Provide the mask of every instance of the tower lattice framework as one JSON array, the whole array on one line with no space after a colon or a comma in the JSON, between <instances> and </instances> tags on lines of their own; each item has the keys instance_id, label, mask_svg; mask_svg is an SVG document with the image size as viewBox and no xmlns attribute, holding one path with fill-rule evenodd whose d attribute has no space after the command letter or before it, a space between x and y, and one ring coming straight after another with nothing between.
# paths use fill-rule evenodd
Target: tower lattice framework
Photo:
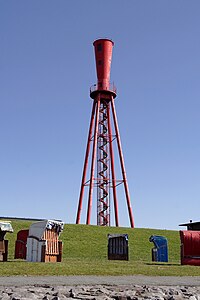
<instances>
[{"instance_id":1,"label":"tower lattice framework","mask_svg":"<svg viewBox=\"0 0 200 300\"><path fill-rule=\"evenodd\" d=\"M90 224L92 209L92 204L94 196L94 188L97 188L97 225L106 226L110 226L111 197L113 199L114 209L115 225L119 226L119 216L117 193L117 187L120 183L124 185L125 196L127 205L129 218L131 227L134 227L134 223L132 211L129 191L124 162L117 118L114 101L116 94L116 90L115 86L110 84L110 71L112 55L113 41L106 39L100 39L93 42L95 52L97 75L98 83L90 89L90 96L93 100L93 104L90 123L85 157L82 177L80 193L77 212L76 223L79 224L81 216L85 187L89 187L87 210L86 224ZM115 161L114 156L113 143L116 139L121 171L121 179L116 179L115 168ZM90 172L87 171L90 162ZM90 153L91 151L91 159L89 159ZM90 178L86 178L88 173Z\"/></svg>"}]
</instances>

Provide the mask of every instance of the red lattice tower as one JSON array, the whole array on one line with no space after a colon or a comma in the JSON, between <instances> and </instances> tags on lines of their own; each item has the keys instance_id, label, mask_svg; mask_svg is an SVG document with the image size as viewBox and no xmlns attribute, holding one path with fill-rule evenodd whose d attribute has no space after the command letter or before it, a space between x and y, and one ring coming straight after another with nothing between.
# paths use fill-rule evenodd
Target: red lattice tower
<instances>
[{"instance_id":1,"label":"red lattice tower","mask_svg":"<svg viewBox=\"0 0 200 300\"><path fill-rule=\"evenodd\" d=\"M98 39L93 43L95 51L96 66L98 83L90 89L90 96L93 100L93 104L88 137L85 158L80 193L77 213L76 224L79 224L81 215L85 187L89 186L86 224L90 224L92 208L93 192L94 188L97 188L97 225L108 226L110 225L110 207L111 191L112 189L115 217L115 225L119 227L118 210L117 187L120 183L124 185L125 195L131 227L134 227L134 223L128 186L122 150L120 137L114 101L116 94L116 90L115 86L110 84L110 72L112 56L113 41L106 39ZM113 143L116 139L118 148L122 179L116 179L115 170L115 164L113 147ZM93 145L91 159L89 160L91 144ZM90 173L87 170L90 161ZM88 172L89 174L89 179L86 178ZM112 117L113 122L110 121Z\"/></svg>"}]
</instances>

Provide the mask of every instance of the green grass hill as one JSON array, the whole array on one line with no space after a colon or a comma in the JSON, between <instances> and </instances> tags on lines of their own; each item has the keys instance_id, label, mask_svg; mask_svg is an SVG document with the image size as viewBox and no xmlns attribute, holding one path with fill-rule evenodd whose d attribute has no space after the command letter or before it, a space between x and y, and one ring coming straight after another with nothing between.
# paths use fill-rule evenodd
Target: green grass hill
<instances>
[{"instance_id":1,"label":"green grass hill","mask_svg":"<svg viewBox=\"0 0 200 300\"><path fill-rule=\"evenodd\" d=\"M179 232L177 231L131 228L102 227L89 225L78 225L66 224L60 238L63 242L63 255L61 263L32 263L21 260L14 260L14 253L17 232L22 229L28 229L32 222L16 220L11 222L15 233L7 233L5 238L9 240L9 249L8 262L0 263L0 270L1 276L20 275L110 275L133 275L135 274L169 276L200 276L200 267L190 266L180 266L180 243ZM107 234L128 234L129 238L129 261L116 261L107 259ZM149 242L150 235L161 235L166 237L168 240L169 263L158 263L152 262L151 251L153 244Z\"/></svg>"}]
</instances>

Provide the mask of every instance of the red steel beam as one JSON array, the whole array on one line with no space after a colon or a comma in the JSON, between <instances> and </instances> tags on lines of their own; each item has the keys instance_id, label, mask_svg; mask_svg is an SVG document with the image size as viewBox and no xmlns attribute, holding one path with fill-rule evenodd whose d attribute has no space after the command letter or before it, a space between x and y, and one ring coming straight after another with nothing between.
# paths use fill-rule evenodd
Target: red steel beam
<instances>
[{"instance_id":1,"label":"red steel beam","mask_svg":"<svg viewBox=\"0 0 200 300\"><path fill-rule=\"evenodd\" d=\"M134 228L134 222L131 205L130 197L127 180L126 174L124 161L123 156L121 143L119 131L117 119L116 113L113 96L111 96L111 104L113 116L114 124L116 135L118 148L120 160L121 167L124 184L126 197L128 209L130 222L132 228Z\"/></svg>"},{"instance_id":2,"label":"red steel beam","mask_svg":"<svg viewBox=\"0 0 200 300\"><path fill-rule=\"evenodd\" d=\"M96 110L96 117L95 122L94 135L93 148L91 165L90 182L89 191L88 204L87 215L87 219L86 223L89 224L90 224L91 212L92 206L92 202L93 184L94 179L95 163L97 147L97 140L98 130L99 116L100 98L100 94L97 95L97 100L93 100L96 101L97 101Z\"/></svg>"},{"instance_id":3,"label":"red steel beam","mask_svg":"<svg viewBox=\"0 0 200 300\"><path fill-rule=\"evenodd\" d=\"M118 204L117 200L116 183L115 169L114 164L114 154L112 144L112 130L110 114L110 102L107 107L108 121L108 126L109 144L110 151L111 167L112 180L113 198L114 203L115 219L115 223L117 227L119 226L118 215Z\"/></svg>"},{"instance_id":4,"label":"red steel beam","mask_svg":"<svg viewBox=\"0 0 200 300\"><path fill-rule=\"evenodd\" d=\"M78 209L77 213L76 224L79 224L80 222L80 217L81 215L83 198L85 185L87 171L88 165L89 156L91 140L92 140L92 136L94 123L95 111L96 102L94 100L93 105L91 117L89 129L87 145L86 150L84 165L83 170L82 180L81 185L81 189L79 199Z\"/></svg>"}]
</instances>

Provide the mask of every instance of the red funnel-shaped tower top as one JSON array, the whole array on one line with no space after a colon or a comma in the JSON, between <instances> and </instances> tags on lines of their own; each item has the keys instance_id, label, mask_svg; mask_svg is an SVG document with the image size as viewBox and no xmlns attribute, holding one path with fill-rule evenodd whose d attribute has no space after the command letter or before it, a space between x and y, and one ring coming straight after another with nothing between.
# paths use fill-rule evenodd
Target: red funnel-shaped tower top
<instances>
[{"instance_id":1,"label":"red funnel-shaped tower top","mask_svg":"<svg viewBox=\"0 0 200 300\"><path fill-rule=\"evenodd\" d=\"M100 90L109 90L110 88L110 72L112 56L112 50L114 43L114 42L108 39L99 39L95 41L94 40L93 46L94 44L95 51L96 67L97 73L98 85L97 89Z\"/></svg>"}]
</instances>

